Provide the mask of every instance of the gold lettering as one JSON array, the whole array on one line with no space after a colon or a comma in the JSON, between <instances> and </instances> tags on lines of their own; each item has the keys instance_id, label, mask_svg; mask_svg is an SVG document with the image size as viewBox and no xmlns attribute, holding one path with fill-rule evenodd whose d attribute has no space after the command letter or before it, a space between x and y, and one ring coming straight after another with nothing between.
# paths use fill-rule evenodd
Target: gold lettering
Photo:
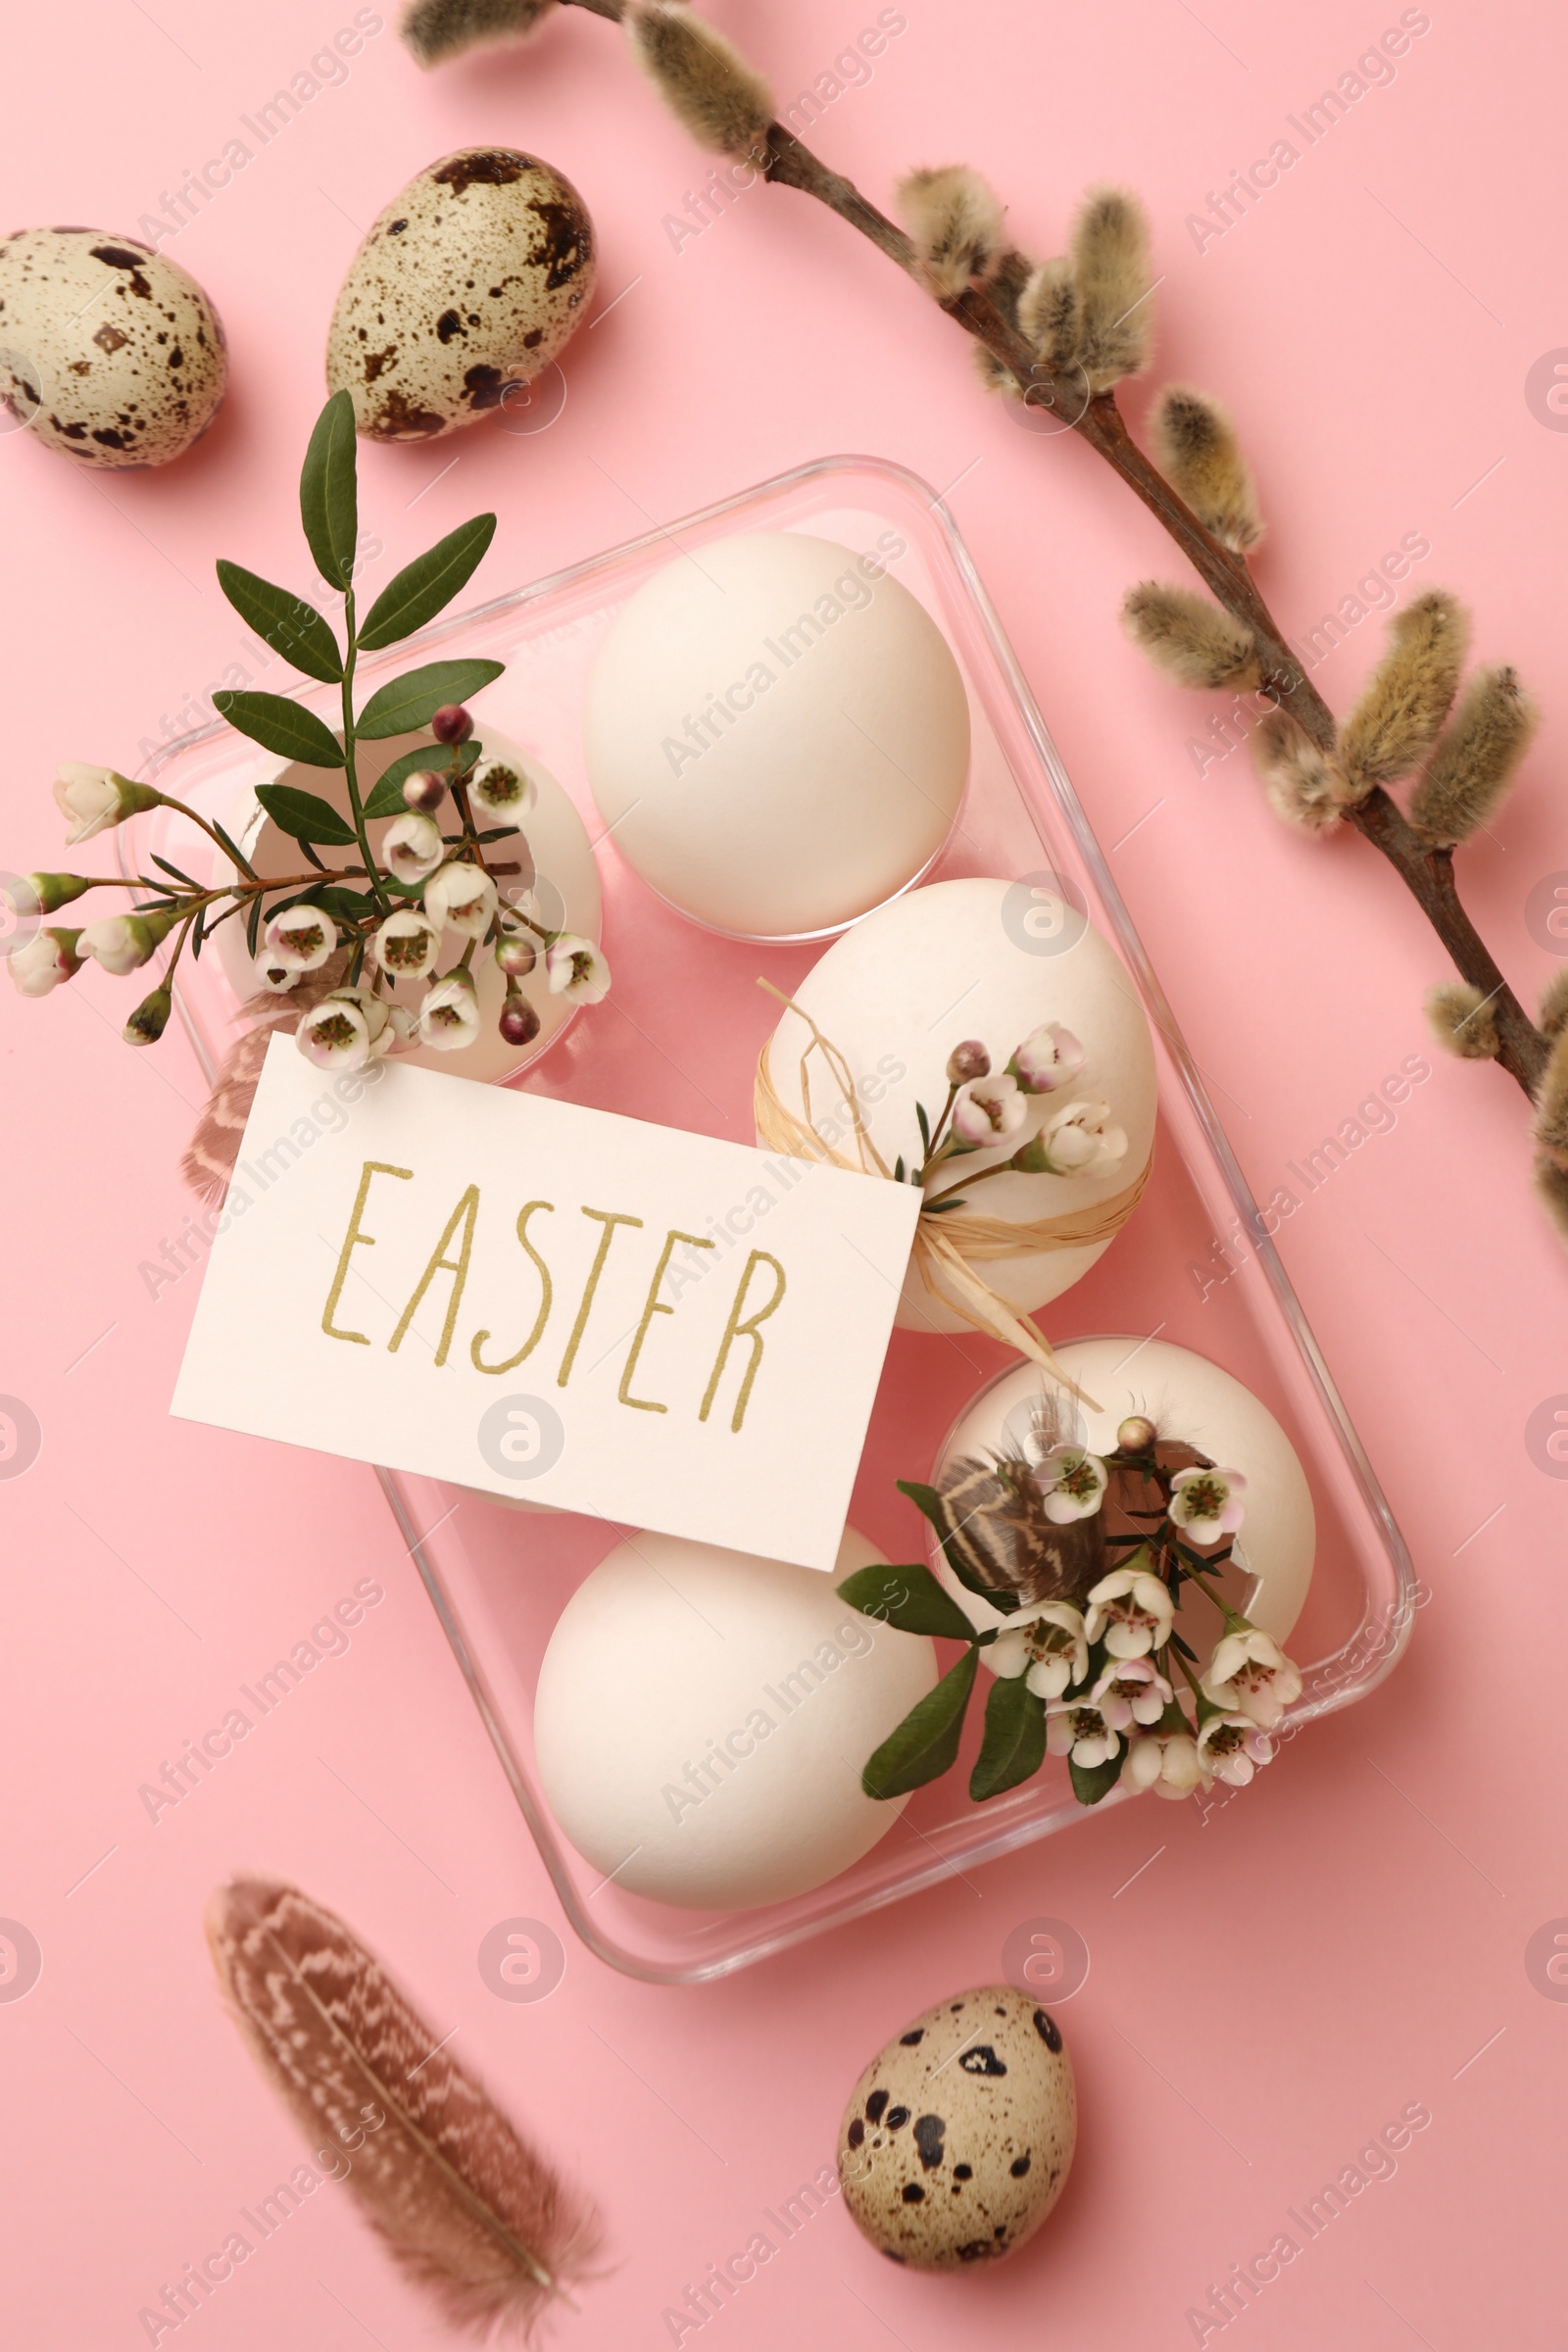
<instances>
[{"instance_id":1,"label":"gold lettering","mask_svg":"<svg viewBox=\"0 0 1568 2352\"><path fill-rule=\"evenodd\" d=\"M397 1351L429 1286L438 1271L450 1270L455 1276L440 1341L432 1362L439 1369L446 1361L467 1274L479 1202L479 1188L471 1184L460 1199L388 1345L388 1352ZM461 1221L465 1228L459 1256L454 1260L445 1255Z\"/></svg>"},{"instance_id":2,"label":"gold lettering","mask_svg":"<svg viewBox=\"0 0 1568 2352\"><path fill-rule=\"evenodd\" d=\"M375 1173L384 1173L406 1180L413 1180L413 1171L368 1160L364 1165L348 1228L339 1255L332 1283L321 1318L321 1328L327 1336L354 1344L370 1345L366 1335L337 1329L332 1319L338 1306L348 1271L352 1250L357 1246L373 1247L376 1239L361 1232L360 1222L366 1207L370 1184Z\"/></svg>"},{"instance_id":3,"label":"gold lettering","mask_svg":"<svg viewBox=\"0 0 1568 2352\"><path fill-rule=\"evenodd\" d=\"M500 1363L486 1364L481 1359L481 1348L491 1336L488 1329L475 1332L471 1343L470 1353L473 1367L485 1374L501 1374L512 1371L531 1353L541 1338L550 1313L553 1298L553 1283L548 1267L539 1252L527 1238L526 1228L529 1217L540 1208L554 1213L554 1204L541 1200L532 1200L521 1209L516 1222L517 1239L538 1271L542 1285L541 1303L531 1332L517 1351Z\"/></svg>"},{"instance_id":4,"label":"gold lettering","mask_svg":"<svg viewBox=\"0 0 1568 2352\"><path fill-rule=\"evenodd\" d=\"M599 1242L576 1317L557 1378L558 1385L564 1388L567 1385L579 1345L585 1331L592 1304L616 1227L623 1224L641 1228L643 1220L637 1216L583 1207L580 1213L603 1224L604 1229Z\"/></svg>"},{"instance_id":5,"label":"gold lettering","mask_svg":"<svg viewBox=\"0 0 1568 2352\"><path fill-rule=\"evenodd\" d=\"M682 1241L700 1249L712 1250L716 1245L710 1240L670 1229L666 1235L647 1296L643 1311L627 1356L618 1391L619 1401L634 1408L663 1413L668 1409L664 1403L635 1398L629 1393L631 1380L654 1314L673 1315L675 1306L661 1303L658 1297L674 1246Z\"/></svg>"},{"instance_id":6,"label":"gold lettering","mask_svg":"<svg viewBox=\"0 0 1568 2352\"><path fill-rule=\"evenodd\" d=\"M733 1340L744 1337L752 1341L752 1354L738 1393L731 1423L732 1434L740 1431L764 1346L757 1326L773 1314L785 1296L786 1278L782 1264L768 1253L755 1249L751 1251L735 1298L714 1367L699 1414L700 1422L709 1418ZM777 1278L775 1292L766 1304L743 1321L741 1316L753 1271L761 1262L772 1267Z\"/></svg>"}]
</instances>

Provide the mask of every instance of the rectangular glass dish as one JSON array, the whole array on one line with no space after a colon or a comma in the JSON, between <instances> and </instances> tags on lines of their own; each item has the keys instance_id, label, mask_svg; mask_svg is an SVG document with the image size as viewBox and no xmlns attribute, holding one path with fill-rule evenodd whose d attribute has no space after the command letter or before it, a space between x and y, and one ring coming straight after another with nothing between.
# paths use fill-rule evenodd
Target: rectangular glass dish
<instances>
[{"instance_id":1,"label":"rectangular glass dish","mask_svg":"<svg viewBox=\"0 0 1568 2352\"><path fill-rule=\"evenodd\" d=\"M1220 1123L959 534L938 499L914 476L879 460L828 457L435 627L360 668L366 689L432 650L504 660L507 674L473 701L477 719L501 729L564 787L593 836L614 989L604 1004L578 1018L516 1082L529 1090L750 1145L755 1061L778 1015L758 977L789 994L823 945L745 945L689 923L645 888L605 836L583 773L582 718L587 679L604 633L626 599L676 552L742 529L800 530L865 548L890 527L908 544L896 574L925 606L952 646L969 696L973 760L958 819L924 883L971 875L1058 878L1119 952L1152 1025L1160 1106L1152 1176L1136 1213L1092 1272L1037 1317L1054 1344L1106 1332L1177 1343L1218 1363L1259 1396L1285 1428L1305 1469L1317 1516L1316 1571L1291 1645L1305 1679L1288 1728L1355 1702L1391 1671L1408 1637L1416 1592L1409 1559ZM814 1890L763 1908L705 1915L630 1895L576 1855L553 1820L535 1775L531 1706L541 1658L564 1603L626 1530L583 1515L530 1513L428 1479L381 1470L381 1486L536 1845L576 1934L607 1963L649 1982L697 1983L743 1967L1084 1819L1057 1760L1010 1794L977 1807L965 1788L979 1725L972 1719L959 1767L922 1790L860 1863ZM1014 1356L976 1333L943 1337L895 1331L863 1453L850 1519L893 1560L926 1557L925 1528L894 1481L928 1478L949 1429L975 1393ZM257 748L219 724L172 746L149 778L205 812L223 813ZM212 955L179 974L177 1006L209 1075L235 1035L235 993ZM158 810L128 831L122 854L138 863L155 848L199 874L200 837L186 821ZM1200 1297L1187 1270L1224 1241L1240 1271ZM301 696L331 722L330 688Z\"/></svg>"}]
</instances>

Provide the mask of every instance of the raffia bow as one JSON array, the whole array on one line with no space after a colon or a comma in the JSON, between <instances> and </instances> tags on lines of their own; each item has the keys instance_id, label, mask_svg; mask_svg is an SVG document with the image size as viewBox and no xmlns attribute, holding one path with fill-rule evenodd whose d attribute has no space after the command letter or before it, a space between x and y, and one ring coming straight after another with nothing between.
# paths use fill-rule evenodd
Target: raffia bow
<instances>
[{"instance_id":1,"label":"raffia bow","mask_svg":"<svg viewBox=\"0 0 1568 2352\"><path fill-rule=\"evenodd\" d=\"M974 1328L1004 1343L1043 1366L1092 1409L1101 1409L1061 1369L1045 1336L975 1270L978 1263L1102 1244L1113 1238L1138 1204L1150 1173L1152 1157L1132 1183L1102 1201L1038 1219L1016 1222L965 1210L920 1215L911 1254L925 1290ZM756 1129L767 1149L893 1181L894 1175L866 1130L846 1058L799 1004L764 980L758 983L806 1023L810 1035L798 1065L805 1120L786 1105L772 1081L767 1044L759 1057L754 1094ZM855 1150L853 1157L826 1141L811 1123L810 1055L818 1051L851 1115Z\"/></svg>"}]
</instances>

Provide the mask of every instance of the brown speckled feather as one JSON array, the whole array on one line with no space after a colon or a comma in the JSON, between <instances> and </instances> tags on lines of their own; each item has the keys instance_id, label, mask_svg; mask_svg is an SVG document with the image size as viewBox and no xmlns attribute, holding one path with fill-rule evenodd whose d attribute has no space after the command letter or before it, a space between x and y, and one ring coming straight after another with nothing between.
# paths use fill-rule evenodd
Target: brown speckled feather
<instances>
[{"instance_id":1,"label":"brown speckled feather","mask_svg":"<svg viewBox=\"0 0 1568 2352\"><path fill-rule=\"evenodd\" d=\"M314 1007L331 988L341 985L348 963L347 954L340 954L286 995L263 993L245 1002L240 1014L254 1024L237 1039L219 1067L210 1097L181 1162L181 1174L188 1187L212 1204L222 1202L229 1185L270 1038L275 1034L293 1034L303 1014Z\"/></svg>"},{"instance_id":2,"label":"brown speckled feather","mask_svg":"<svg viewBox=\"0 0 1568 2352\"><path fill-rule=\"evenodd\" d=\"M345 1925L300 1890L269 1880L238 1880L214 1893L207 1917L208 1937L221 1985L258 2062L309 2135L312 2148L342 2146L349 2186L401 2266L437 2295L450 2322L483 2332L499 2324L524 2335L566 2281L582 2277L599 2238L593 2209L567 2191L449 2051Z\"/></svg>"}]
</instances>

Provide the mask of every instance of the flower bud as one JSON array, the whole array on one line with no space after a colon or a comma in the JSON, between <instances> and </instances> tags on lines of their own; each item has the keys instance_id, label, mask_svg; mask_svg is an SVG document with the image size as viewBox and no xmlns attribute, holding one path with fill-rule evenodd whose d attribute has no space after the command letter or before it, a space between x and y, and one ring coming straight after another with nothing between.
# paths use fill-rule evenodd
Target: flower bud
<instances>
[{"instance_id":1,"label":"flower bud","mask_svg":"<svg viewBox=\"0 0 1568 2352\"><path fill-rule=\"evenodd\" d=\"M26 919L41 913L50 913L73 902L93 886L93 878L67 873L31 872L17 879L4 893L18 918Z\"/></svg>"},{"instance_id":2,"label":"flower bud","mask_svg":"<svg viewBox=\"0 0 1568 2352\"><path fill-rule=\"evenodd\" d=\"M80 933L74 930L50 928L38 931L6 958L13 982L24 997L41 997L75 975L83 959L77 952Z\"/></svg>"},{"instance_id":3,"label":"flower bud","mask_svg":"<svg viewBox=\"0 0 1568 2352\"><path fill-rule=\"evenodd\" d=\"M447 791L446 779L433 769L416 769L405 777L402 790L405 805L411 810L428 815L440 808Z\"/></svg>"},{"instance_id":4,"label":"flower bud","mask_svg":"<svg viewBox=\"0 0 1568 2352\"><path fill-rule=\"evenodd\" d=\"M147 912L105 918L88 926L77 934L77 954L81 958L94 957L103 969L117 976L124 976L148 961L178 917L174 909L152 909Z\"/></svg>"},{"instance_id":5,"label":"flower bud","mask_svg":"<svg viewBox=\"0 0 1568 2352\"><path fill-rule=\"evenodd\" d=\"M112 769L68 761L60 767L53 788L57 806L68 820L67 846L76 846L132 815L160 804L163 796L150 786L134 783Z\"/></svg>"},{"instance_id":6,"label":"flower bud","mask_svg":"<svg viewBox=\"0 0 1568 2352\"><path fill-rule=\"evenodd\" d=\"M1153 1446L1156 1435L1153 1423L1147 1416L1135 1415L1123 1419L1117 1427L1116 1440L1119 1450L1129 1453L1146 1453Z\"/></svg>"},{"instance_id":7,"label":"flower bud","mask_svg":"<svg viewBox=\"0 0 1568 2352\"><path fill-rule=\"evenodd\" d=\"M497 964L509 977L518 979L528 976L534 969L538 959L538 949L534 940L524 932L504 932L496 943L495 954Z\"/></svg>"},{"instance_id":8,"label":"flower bud","mask_svg":"<svg viewBox=\"0 0 1568 2352\"><path fill-rule=\"evenodd\" d=\"M471 735L473 726L471 714L462 705L448 705L436 710L430 723L432 732L438 742L450 746L462 743Z\"/></svg>"},{"instance_id":9,"label":"flower bud","mask_svg":"<svg viewBox=\"0 0 1568 2352\"><path fill-rule=\"evenodd\" d=\"M122 1032L125 1042L135 1046L147 1045L161 1039L172 1009L172 995L168 985L163 985L151 992L132 1013Z\"/></svg>"},{"instance_id":10,"label":"flower bud","mask_svg":"<svg viewBox=\"0 0 1568 2352\"><path fill-rule=\"evenodd\" d=\"M541 1019L536 1007L519 991L509 992L499 1018L500 1034L507 1043L515 1047L529 1045L540 1031Z\"/></svg>"},{"instance_id":11,"label":"flower bud","mask_svg":"<svg viewBox=\"0 0 1568 2352\"><path fill-rule=\"evenodd\" d=\"M985 1046L978 1040L966 1040L956 1047L948 1059L947 1076L951 1086L961 1086L988 1076L991 1069L990 1055Z\"/></svg>"}]
</instances>

